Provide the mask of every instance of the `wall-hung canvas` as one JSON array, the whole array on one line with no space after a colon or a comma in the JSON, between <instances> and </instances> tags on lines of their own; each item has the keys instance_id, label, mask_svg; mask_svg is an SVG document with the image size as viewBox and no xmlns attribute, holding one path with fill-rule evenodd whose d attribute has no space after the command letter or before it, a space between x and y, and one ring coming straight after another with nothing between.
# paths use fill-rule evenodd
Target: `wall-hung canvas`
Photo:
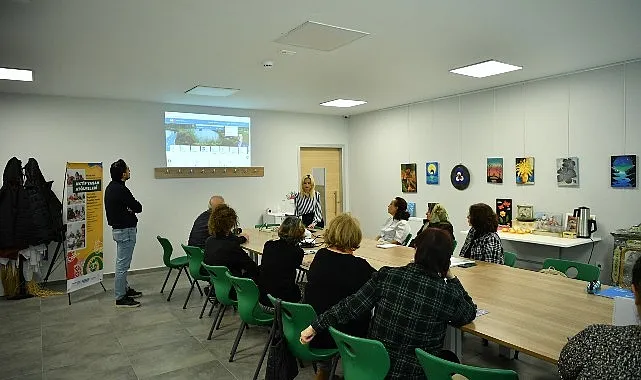
<instances>
[{"instance_id":1,"label":"wall-hung canvas","mask_svg":"<svg viewBox=\"0 0 641 380\"><path fill-rule=\"evenodd\" d=\"M515 168L516 176L516 184L525 185L529 185L534 184L535 177L534 166L534 157L525 157L521 158L516 158L516 164Z\"/></svg>"},{"instance_id":2,"label":"wall-hung canvas","mask_svg":"<svg viewBox=\"0 0 641 380\"><path fill-rule=\"evenodd\" d=\"M487 158L487 183L503 183L503 158Z\"/></svg>"},{"instance_id":3,"label":"wall-hung canvas","mask_svg":"<svg viewBox=\"0 0 641 380\"><path fill-rule=\"evenodd\" d=\"M636 169L637 155L620 155L618 156L611 156L611 187L616 188L636 188L636 180L637 174Z\"/></svg>"},{"instance_id":4,"label":"wall-hung canvas","mask_svg":"<svg viewBox=\"0 0 641 380\"><path fill-rule=\"evenodd\" d=\"M508 228L512 227L512 199L496 199L496 212L498 219L499 228Z\"/></svg>"},{"instance_id":5,"label":"wall-hung canvas","mask_svg":"<svg viewBox=\"0 0 641 380\"><path fill-rule=\"evenodd\" d=\"M409 163L405 164L401 164L401 175L402 193L417 193L417 180L416 167L417 167L416 163Z\"/></svg>"},{"instance_id":6,"label":"wall-hung canvas","mask_svg":"<svg viewBox=\"0 0 641 380\"><path fill-rule=\"evenodd\" d=\"M570 157L566 158L556 158L557 176L557 185L561 187L574 187L579 186L579 161L578 157Z\"/></svg>"},{"instance_id":7,"label":"wall-hung canvas","mask_svg":"<svg viewBox=\"0 0 641 380\"><path fill-rule=\"evenodd\" d=\"M459 164L454 167L451 172L450 178L453 186L454 187L459 190L465 190L469 186L470 182L470 173L467 167L463 164Z\"/></svg>"},{"instance_id":8,"label":"wall-hung canvas","mask_svg":"<svg viewBox=\"0 0 641 380\"><path fill-rule=\"evenodd\" d=\"M437 162L427 162L426 165L426 183L431 185L435 185L439 184L439 163Z\"/></svg>"},{"instance_id":9,"label":"wall-hung canvas","mask_svg":"<svg viewBox=\"0 0 641 380\"><path fill-rule=\"evenodd\" d=\"M415 217L416 215L416 203L414 202L407 202L407 210L410 215L410 217Z\"/></svg>"}]
</instances>

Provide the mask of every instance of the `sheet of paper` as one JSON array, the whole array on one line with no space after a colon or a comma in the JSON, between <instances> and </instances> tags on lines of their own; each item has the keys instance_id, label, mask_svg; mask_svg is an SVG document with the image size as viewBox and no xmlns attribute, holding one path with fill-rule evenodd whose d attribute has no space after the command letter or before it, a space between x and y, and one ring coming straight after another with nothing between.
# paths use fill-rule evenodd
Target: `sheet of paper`
<instances>
[{"instance_id":1,"label":"sheet of paper","mask_svg":"<svg viewBox=\"0 0 641 380\"><path fill-rule=\"evenodd\" d=\"M477 309L476 313L476 317L478 317L489 313L489 311L482 309Z\"/></svg>"},{"instance_id":2,"label":"sheet of paper","mask_svg":"<svg viewBox=\"0 0 641 380\"><path fill-rule=\"evenodd\" d=\"M617 287L611 287L609 288L600 290L596 295L611 298L621 297L626 298L634 298L634 295L632 291L628 289Z\"/></svg>"},{"instance_id":3,"label":"sheet of paper","mask_svg":"<svg viewBox=\"0 0 641 380\"><path fill-rule=\"evenodd\" d=\"M620 297L616 297L614 300L613 325L620 326L637 325L641 323L637 310L636 305L634 299Z\"/></svg>"},{"instance_id":4,"label":"sheet of paper","mask_svg":"<svg viewBox=\"0 0 641 380\"><path fill-rule=\"evenodd\" d=\"M385 249L390 248L397 247L398 245L391 243L387 243L383 244L377 244L376 246L377 248L381 248Z\"/></svg>"},{"instance_id":5,"label":"sheet of paper","mask_svg":"<svg viewBox=\"0 0 641 380\"><path fill-rule=\"evenodd\" d=\"M465 264L474 263L474 261L469 259L457 256L452 256L450 262L450 267L460 266L461 265Z\"/></svg>"}]
</instances>

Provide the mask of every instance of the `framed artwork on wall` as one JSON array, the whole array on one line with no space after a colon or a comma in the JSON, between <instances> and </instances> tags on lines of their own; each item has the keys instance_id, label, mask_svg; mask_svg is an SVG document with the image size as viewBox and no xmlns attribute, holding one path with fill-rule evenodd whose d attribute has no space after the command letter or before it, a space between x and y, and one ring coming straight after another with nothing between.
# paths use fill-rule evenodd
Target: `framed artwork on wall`
<instances>
[{"instance_id":1,"label":"framed artwork on wall","mask_svg":"<svg viewBox=\"0 0 641 380\"><path fill-rule=\"evenodd\" d=\"M431 185L435 185L439 184L439 163L437 162L427 162L426 165L426 183Z\"/></svg>"},{"instance_id":2,"label":"framed artwork on wall","mask_svg":"<svg viewBox=\"0 0 641 380\"><path fill-rule=\"evenodd\" d=\"M523 157L521 158L516 158L516 164L515 168L516 176L516 184L523 185L533 185L535 180L534 163L534 157Z\"/></svg>"},{"instance_id":3,"label":"framed artwork on wall","mask_svg":"<svg viewBox=\"0 0 641 380\"><path fill-rule=\"evenodd\" d=\"M636 167L637 159L637 155L616 155L611 157L611 187L616 188L636 188L636 182L637 172Z\"/></svg>"},{"instance_id":4,"label":"framed artwork on wall","mask_svg":"<svg viewBox=\"0 0 641 380\"><path fill-rule=\"evenodd\" d=\"M408 163L406 164L401 164L401 175L402 193L417 193L417 184L416 163Z\"/></svg>"},{"instance_id":5,"label":"framed artwork on wall","mask_svg":"<svg viewBox=\"0 0 641 380\"><path fill-rule=\"evenodd\" d=\"M503 183L503 158L487 158L487 183Z\"/></svg>"},{"instance_id":6,"label":"framed artwork on wall","mask_svg":"<svg viewBox=\"0 0 641 380\"><path fill-rule=\"evenodd\" d=\"M556 158L557 176L557 185L560 187L574 187L579 186L579 161L578 157L570 157L566 158Z\"/></svg>"}]
</instances>

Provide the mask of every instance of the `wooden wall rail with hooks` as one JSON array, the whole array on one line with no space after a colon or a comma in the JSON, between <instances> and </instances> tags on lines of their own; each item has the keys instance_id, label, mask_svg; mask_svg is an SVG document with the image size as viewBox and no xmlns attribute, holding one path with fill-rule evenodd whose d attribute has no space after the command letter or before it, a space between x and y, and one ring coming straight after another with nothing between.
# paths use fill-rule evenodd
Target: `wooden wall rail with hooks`
<instances>
[{"instance_id":1,"label":"wooden wall rail with hooks","mask_svg":"<svg viewBox=\"0 0 641 380\"><path fill-rule=\"evenodd\" d=\"M264 177L264 167L164 167L162 168L154 168L154 175L156 179L185 178L215 178L238 177Z\"/></svg>"}]
</instances>

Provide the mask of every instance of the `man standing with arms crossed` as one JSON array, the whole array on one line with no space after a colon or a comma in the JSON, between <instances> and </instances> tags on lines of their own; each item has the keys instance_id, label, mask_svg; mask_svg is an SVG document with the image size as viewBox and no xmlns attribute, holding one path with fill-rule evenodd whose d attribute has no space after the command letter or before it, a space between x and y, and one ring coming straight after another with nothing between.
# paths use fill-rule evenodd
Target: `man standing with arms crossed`
<instances>
[{"instance_id":1,"label":"man standing with arms crossed","mask_svg":"<svg viewBox=\"0 0 641 380\"><path fill-rule=\"evenodd\" d=\"M142 212L142 205L133 196L130 190L126 186L124 182L130 178L130 170L124 160L120 159L111 165L110 169L111 181L105 190L104 199L107 220L112 229L113 238L117 245L117 251L115 267L115 279L114 290L116 302L116 307L139 307L140 303L133 299L139 297L143 294L130 288L127 281L127 275L131 262L136 240L137 224L138 220L135 214Z\"/></svg>"}]
</instances>

